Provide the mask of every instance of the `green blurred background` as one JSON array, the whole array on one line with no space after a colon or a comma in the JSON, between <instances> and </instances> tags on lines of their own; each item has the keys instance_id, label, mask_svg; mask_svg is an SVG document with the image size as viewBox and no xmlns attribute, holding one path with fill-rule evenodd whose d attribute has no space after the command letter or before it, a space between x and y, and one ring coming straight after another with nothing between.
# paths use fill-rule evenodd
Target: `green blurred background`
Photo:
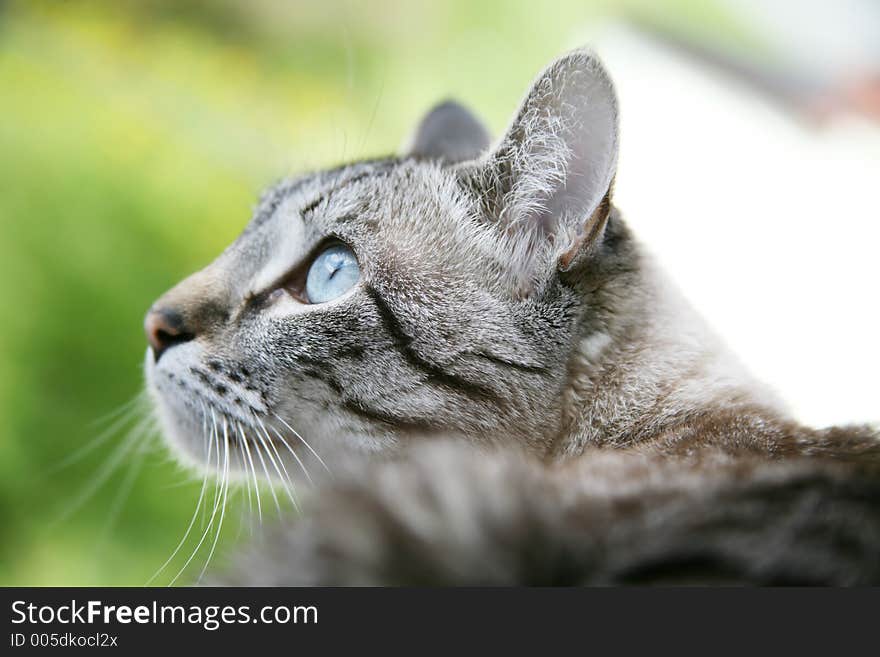
<instances>
[{"instance_id":1,"label":"green blurred background","mask_svg":"<svg viewBox=\"0 0 880 657\"><path fill-rule=\"evenodd\" d=\"M445 96L455 96L476 107L497 131L503 126L530 78L559 52L578 43L595 19L621 9L620 3L560 2L363 2L324 0L317 2L6 2L0 9L0 329L0 585L138 585L144 583L173 551L195 508L200 483L173 463L155 438L139 437L128 454L117 451L136 418L114 429L112 420L97 421L132 400L141 390L142 316L153 299L183 276L207 263L242 229L262 187L291 172L394 151L423 111ZM648 2L655 11L697 25L727 20L711 2ZM157 583L167 582L193 547L191 542ZM223 538L235 540L239 515L234 508ZM183 579L196 575L205 555L201 553ZM103 442L91 443L106 427L112 429Z\"/></svg>"}]
</instances>

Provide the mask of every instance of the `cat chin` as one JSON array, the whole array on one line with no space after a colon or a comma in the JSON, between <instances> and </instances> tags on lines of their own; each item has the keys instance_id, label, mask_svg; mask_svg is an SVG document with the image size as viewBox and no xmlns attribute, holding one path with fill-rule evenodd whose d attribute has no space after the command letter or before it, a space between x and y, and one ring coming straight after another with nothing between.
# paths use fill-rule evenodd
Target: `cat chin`
<instances>
[{"instance_id":1,"label":"cat chin","mask_svg":"<svg viewBox=\"0 0 880 657\"><path fill-rule=\"evenodd\" d=\"M285 478L292 478L299 484L301 480L297 471L307 467L311 470L309 480L320 473L311 461L309 451L271 439L270 443L260 431L277 431L265 417L259 430L252 422L217 405L207 398L198 394L187 395L169 382L167 368L157 368L149 351L145 366L146 388L152 403L153 413L158 422L164 442L177 462L200 477L206 475L235 483L258 479L283 485Z\"/></svg>"},{"instance_id":2,"label":"cat chin","mask_svg":"<svg viewBox=\"0 0 880 657\"><path fill-rule=\"evenodd\" d=\"M174 395L163 389L151 351L147 350L144 367L146 387L151 403L154 415L158 421L163 440L173 455L176 461L186 468L195 471L201 475L206 471L215 475L218 471L215 451L208 462L207 441L200 418L194 408L189 407L189 401L180 394Z\"/></svg>"},{"instance_id":3,"label":"cat chin","mask_svg":"<svg viewBox=\"0 0 880 657\"><path fill-rule=\"evenodd\" d=\"M150 392L154 400L154 407L164 441L177 462L183 467L194 472L200 477L204 475L223 477L227 467L225 459L224 436L220 432L209 450L208 441L213 439L206 436L201 422L197 422L190 414L182 413L162 400L160 394L151 387ZM235 437L230 433L228 437L229 452L228 469L226 476L230 482L243 481L248 477L247 463Z\"/></svg>"},{"instance_id":4,"label":"cat chin","mask_svg":"<svg viewBox=\"0 0 880 657\"><path fill-rule=\"evenodd\" d=\"M147 386L153 402L154 415L158 420L163 440L173 455L176 461L186 468L202 473L206 470L216 473L216 463L209 464L206 459L207 454L205 440L199 433L186 427L186 420L168 406L161 398L161 394L153 386Z\"/></svg>"},{"instance_id":5,"label":"cat chin","mask_svg":"<svg viewBox=\"0 0 880 657\"><path fill-rule=\"evenodd\" d=\"M152 404L153 413L158 421L163 441L180 464L188 469L197 471L201 474L207 470L216 473L216 460L212 465L207 462L206 440L202 434L200 427L189 426L193 422L171 408L160 391L150 382L148 377L147 388Z\"/></svg>"},{"instance_id":6,"label":"cat chin","mask_svg":"<svg viewBox=\"0 0 880 657\"><path fill-rule=\"evenodd\" d=\"M178 354L170 353L163 358L163 365L157 365L151 351L147 350L144 367L146 386L164 441L180 464L201 474L207 471L214 474L222 473L224 466L222 457L218 460L218 450L224 441L219 422L223 417L231 415L205 396L195 393L196 388L192 382L187 382L188 387L181 388L174 384L186 378L178 372L186 370L185 362L178 363L179 367L169 367L165 359L171 357L180 359ZM238 449L232 448L230 452L229 467L230 476L234 477L244 466ZM212 415L218 419L218 434L209 451L209 442L212 438L208 428L212 422ZM230 438L233 442L235 437L230 434Z\"/></svg>"}]
</instances>

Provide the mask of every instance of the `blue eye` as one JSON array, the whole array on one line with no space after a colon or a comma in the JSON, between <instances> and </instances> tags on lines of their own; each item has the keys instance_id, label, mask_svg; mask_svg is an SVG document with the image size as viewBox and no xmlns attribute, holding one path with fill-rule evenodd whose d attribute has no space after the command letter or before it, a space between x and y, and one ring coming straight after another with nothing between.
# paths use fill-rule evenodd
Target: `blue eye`
<instances>
[{"instance_id":1,"label":"blue eye","mask_svg":"<svg viewBox=\"0 0 880 657\"><path fill-rule=\"evenodd\" d=\"M335 244L322 251L313 262L307 274L305 291L308 299L311 303L323 303L339 297L357 283L360 277L360 270L354 254L350 248L343 244Z\"/></svg>"}]
</instances>

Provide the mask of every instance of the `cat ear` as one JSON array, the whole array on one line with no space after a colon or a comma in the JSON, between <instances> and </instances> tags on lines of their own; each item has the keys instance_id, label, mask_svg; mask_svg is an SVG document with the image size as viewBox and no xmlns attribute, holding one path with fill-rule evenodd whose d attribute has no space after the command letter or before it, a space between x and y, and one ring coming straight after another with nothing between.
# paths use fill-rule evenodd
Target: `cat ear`
<instances>
[{"instance_id":1,"label":"cat ear","mask_svg":"<svg viewBox=\"0 0 880 657\"><path fill-rule=\"evenodd\" d=\"M457 102L448 100L433 107L424 117L411 137L408 146L403 150L406 156L424 159L442 160L449 163L455 163L476 158L488 149L491 141L488 131L477 117Z\"/></svg>"},{"instance_id":2,"label":"cat ear","mask_svg":"<svg viewBox=\"0 0 880 657\"><path fill-rule=\"evenodd\" d=\"M612 83L600 61L588 50L576 50L561 57L541 73L526 96L507 131L494 150L476 162L461 165L460 169L476 192L487 202L486 211L504 226L506 233L526 237L529 252L551 253L558 267L566 271L601 238L610 208L610 196L618 157L618 106Z\"/></svg>"}]
</instances>

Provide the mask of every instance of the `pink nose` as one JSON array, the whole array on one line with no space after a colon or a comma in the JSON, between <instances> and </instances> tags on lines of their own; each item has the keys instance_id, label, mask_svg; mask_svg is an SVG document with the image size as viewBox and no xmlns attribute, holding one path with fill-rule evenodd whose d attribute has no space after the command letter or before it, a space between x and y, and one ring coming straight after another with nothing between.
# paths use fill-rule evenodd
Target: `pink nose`
<instances>
[{"instance_id":1,"label":"pink nose","mask_svg":"<svg viewBox=\"0 0 880 657\"><path fill-rule=\"evenodd\" d=\"M196 334L187 330L183 318L179 312L165 308L154 308L149 309L144 321L145 334L154 354L155 361L158 362L162 354L174 345L186 342L194 338Z\"/></svg>"}]
</instances>

